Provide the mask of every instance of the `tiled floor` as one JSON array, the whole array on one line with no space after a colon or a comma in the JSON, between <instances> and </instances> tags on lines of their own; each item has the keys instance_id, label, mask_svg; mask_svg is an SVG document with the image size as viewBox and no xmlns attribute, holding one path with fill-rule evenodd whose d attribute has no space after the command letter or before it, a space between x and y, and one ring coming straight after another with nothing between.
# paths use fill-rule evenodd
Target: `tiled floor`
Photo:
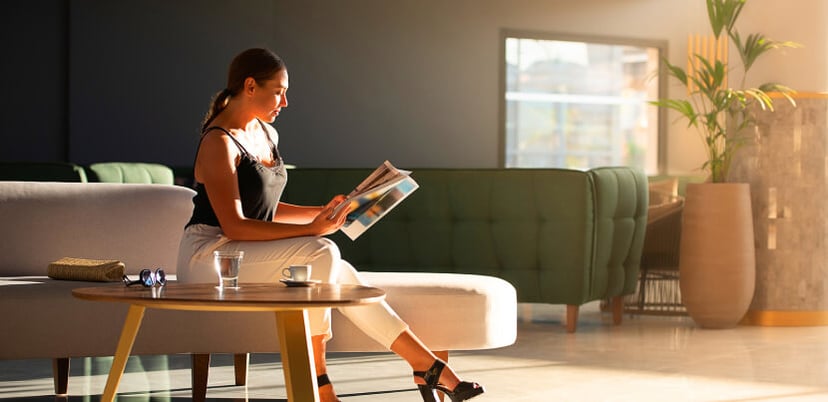
<instances>
[{"instance_id":1,"label":"tiled floor","mask_svg":"<svg viewBox=\"0 0 828 402\"><path fill-rule=\"evenodd\" d=\"M563 311L560 307L522 305L523 310L534 309L534 322L519 323L519 339L513 346L496 350L454 353L451 361L460 374L486 385L487 393L475 401L670 401L828 401L828 327L778 328L741 326L731 330L700 330L686 317L627 316L622 326L609 325L610 316L599 312L594 304L583 309L577 334L567 334L559 324ZM406 364L389 353L365 355L335 355L330 358L329 372L344 402L389 401L419 401ZM119 391L121 401L188 401L190 392L189 360L187 356L132 357ZM214 358L208 395L210 401L239 401L286 400L282 374L277 355L254 355L247 387L232 386L232 364L228 355ZM47 360L0 361L0 399L27 401L52 401L51 363ZM70 381L70 401L97 401L102 390L109 364L106 359L73 359Z\"/></svg>"}]
</instances>

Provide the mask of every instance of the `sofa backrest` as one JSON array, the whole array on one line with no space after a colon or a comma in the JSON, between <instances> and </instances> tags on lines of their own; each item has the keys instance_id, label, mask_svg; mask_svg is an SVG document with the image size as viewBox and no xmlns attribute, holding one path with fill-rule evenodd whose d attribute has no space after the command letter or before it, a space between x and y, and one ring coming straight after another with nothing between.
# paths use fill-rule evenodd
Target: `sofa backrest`
<instances>
[{"instance_id":1,"label":"sofa backrest","mask_svg":"<svg viewBox=\"0 0 828 402\"><path fill-rule=\"evenodd\" d=\"M125 162L102 162L92 164L88 166L88 177L90 182L127 183L162 184L170 185L174 184L174 176L173 169L165 165L153 163Z\"/></svg>"},{"instance_id":2,"label":"sofa backrest","mask_svg":"<svg viewBox=\"0 0 828 402\"><path fill-rule=\"evenodd\" d=\"M106 162L94 163L85 167L70 162L0 162L0 181L29 181L52 182L96 182L121 183L166 184L170 185L174 184L175 176L173 169L162 164L137 162Z\"/></svg>"},{"instance_id":3,"label":"sofa backrest","mask_svg":"<svg viewBox=\"0 0 828 402\"><path fill-rule=\"evenodd\" d=\"M163 186L147 184L19 182L0 182L0 253L0 276L45 275L49 263L63 257L75 257L97 259L116 259L125 262L127 273L134 274L142 268L164 267L170 274L175 272L179 241L186 223L191 215L193 190L178 186Z\"/></svg>"},{"instance_id":4,"label":"sofa backrest","mask_svg":"<svg viewBox=\"0 0 828 402\"><path fill-rule=\"evenodd\" d=\"M38 181L61 182L87 182L87 176L83 167L73 163L55 162L0 162L0 181Z\"/></svg>"},{"instance_id":5,"label":"sofa backrest","mask_svg":"<svg viewBox=\"0 0 828 402\"><path fill-rule=\"evenodd\" d=\"M558 169L416 169L411 176L421 185L419 189L354 242L339 233L330 236L338 243L344 257L361 270L374 271L413 271L474 273L501 277L516 286L520 301L577 304L620 292L631 293L634 289L646 221L647 187L643 174L628 168L607 168L585 171ZM335 194L348 192L369 173L369 169L298 169L289 170L289 182L284 195L285 202L316 205L322 204Z\"/></svg>"}]
</instances>

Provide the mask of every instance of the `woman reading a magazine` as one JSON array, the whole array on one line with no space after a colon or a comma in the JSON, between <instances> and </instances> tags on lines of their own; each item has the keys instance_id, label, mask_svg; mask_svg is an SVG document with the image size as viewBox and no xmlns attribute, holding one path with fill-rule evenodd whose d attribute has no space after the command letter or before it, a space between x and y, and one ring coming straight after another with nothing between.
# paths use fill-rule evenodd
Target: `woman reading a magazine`
<instances>
[{"instance_id":1,"label":"woman reading a magazine","mask_svg":"<svg viewBox=\"0 0 828 402\"><path fill-rule=\"evenodd\" d=\"M335 283L362 284L358 272L347 262L341 259L337 245L322 236L335 232L341 227L350 208L335 209L346 197L336 195L325 206L299 206L279 202L287 179L287 173L277 148L279 135L270 125L287 105L288 73L281 59L267 49L249 49L235 57L229 68L227 87L216 95L205 119L194 167L195 187L194 212L181 241L177 274L180 282L211 283L217 281L212 256L214 250L241 250L245 252L240 278L241 282L274 282L280 279L282 269L291 265L312 265L312 279ZM368 335L407 361L414 371L414 379L425 401L436 401L436 390L444 391L453 401L463 401L483 393L483 388L476 383L461 381L455 372L428 350L391 308L383 303L341 308L343 313ZM325 343L331 337L330 310L313 309L308 312L321 401L337 401L336 395L326 374Z\"/></svg>"}]
</instances>

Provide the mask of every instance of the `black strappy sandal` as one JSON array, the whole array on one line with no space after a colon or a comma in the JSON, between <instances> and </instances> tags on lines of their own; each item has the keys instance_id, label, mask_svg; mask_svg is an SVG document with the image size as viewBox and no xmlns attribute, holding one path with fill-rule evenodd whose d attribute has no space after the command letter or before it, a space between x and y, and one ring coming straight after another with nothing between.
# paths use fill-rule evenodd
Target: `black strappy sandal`
<instances>
[{"instance_id":1,"label":"black strappy sandal","mask_svg":"<svg viewBox=\"0 0 828 402\"><path fill-rule=\"evenodd\" d=\"M327 374L323 374L318 376L317 377L317 384L318 388L331 384L331 382ZM337 399L337 401L342 401L338 399Z\"/></svg>"},{"instance_id":2,"label":"black strappy sandal","mask_svg":"<svg viewBox=\"0 0 828 402\"><path fill-rule=\"evenodd\" d=\"M452 402L462 402L477 396L485 392L484 388L479 384L472 382L461 381L452 391L439 383L440 374L445 367L445 363L438 359L426 372L416 371L413 374L424 379L427 384L418 384L418 389L425 402L438 402L437 390L442 392L450 398Z\"/></svg>"}]
</instances>

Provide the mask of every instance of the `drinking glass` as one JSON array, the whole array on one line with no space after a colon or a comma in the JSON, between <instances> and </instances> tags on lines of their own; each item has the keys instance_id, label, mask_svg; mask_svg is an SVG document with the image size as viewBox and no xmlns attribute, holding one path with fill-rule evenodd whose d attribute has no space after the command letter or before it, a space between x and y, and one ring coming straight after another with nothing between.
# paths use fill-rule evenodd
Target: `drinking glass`
<instances>
[{"instance_id":1,"label":"drinking glass","mask_svg":"<svg viewBox=\"0 0 828 402\"><path fill-rule=\"evenodd\" d=\"M244 251L214 251L214 262L216 271L219 277L219 284L218 288L221 290L226 289L238 289L238 279L240 267L244 255Z\"/></svg>"}]
</instances>

